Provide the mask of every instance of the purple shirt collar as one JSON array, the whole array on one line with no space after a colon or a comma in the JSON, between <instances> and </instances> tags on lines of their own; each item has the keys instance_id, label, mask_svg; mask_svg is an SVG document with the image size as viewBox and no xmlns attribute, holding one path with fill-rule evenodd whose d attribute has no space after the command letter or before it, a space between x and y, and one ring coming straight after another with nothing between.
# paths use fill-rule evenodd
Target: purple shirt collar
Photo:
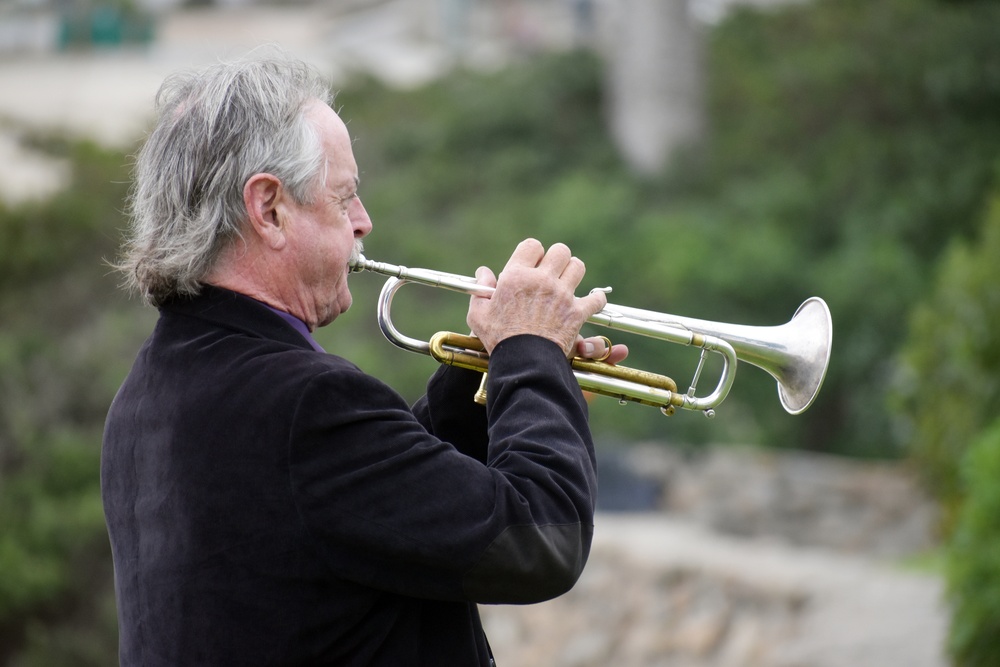
<instances>
[{"instance_id":1,"label":"purple shirt collar","mask_svg":"<svg viewBox=\"0 0 1000 667\"><path fill-rule=\"evenodd\" d=\"M308 328L304 322L296 317L286 312L282 311L264 303L267 308L278 315L287 322L306 339L313 349L319 352L325 352L325 350L316 342Z\"/></svg>"}]
</instances>

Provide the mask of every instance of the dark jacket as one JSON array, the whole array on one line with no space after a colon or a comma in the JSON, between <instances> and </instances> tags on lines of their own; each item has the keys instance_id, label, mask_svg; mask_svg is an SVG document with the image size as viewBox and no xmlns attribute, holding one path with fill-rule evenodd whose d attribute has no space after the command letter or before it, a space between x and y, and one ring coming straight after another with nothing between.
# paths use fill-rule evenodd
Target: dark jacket
<instances>
[{"instance_id":1,"label":"dark jacket","mask_svg":"<svg viewBox=\"0 0 1000 667\"><path fill-rule=\"evenodd\" d=\"M428 384L428 394L411 409L393 390L338 356L316 352L288 323L256 301L224 290L208 287L201 296L168 304L111 406L106 425L102 463L102 493L114 560L120 631L120 661L127 666L367 665L488 666L489 652L475 603L531 603L568 591L580 574L590 549L596 484L594 458L581 391L557 345L531 335L507 339L491 357L488 410L471 402L480 374L455 369L439 370Z\"/></svg>"}]
</instances>

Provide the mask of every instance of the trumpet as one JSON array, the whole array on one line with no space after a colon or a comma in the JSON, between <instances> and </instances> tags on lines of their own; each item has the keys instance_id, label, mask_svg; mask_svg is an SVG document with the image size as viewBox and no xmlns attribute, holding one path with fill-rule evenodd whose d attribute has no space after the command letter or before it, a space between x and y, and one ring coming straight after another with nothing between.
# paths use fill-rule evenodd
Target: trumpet
<instances>
[{"instance_id":1,"label":"trumpet","mask_svg":"<svg viewBox=\"0 0 1000 667\"><path fill-rule=\"evenodd\" d=\"M811 297L802 303L788 322L782 325L762 327L713 322L630 307L610 304L587 320L592 324L700 349L700 357L688 390L681 393L673 379L664 375L579 357L570 360L574 374L582 389L618 399L622 403L633 402L659 408L666 416L678 409L701 411L708 417L714 417L716 407L725 400L734 382L739 360L768 372L776 380L780 403L788 414L801 414L815 401L826 375L832 346L832 319L827 304L820 297ZM477 283L474 277L372 261L359 254L349 265L352 272L367 271L388 276L379 296L377 312L380 329L389 342L404 350L430 356L438 362L487 373L489 357L480 341L475 337L445 331L439 332L425 341L402 334L391 320L391 305L396 292L406 284L413 283L488 298L495 289ZM720 355L723 367L714 390L703 396L697 396L697 385L709 353ZM485 377L476 398L477 402L485 402ZM598 288L610 292L612 288Z\"/></svg>"}]
</instances>

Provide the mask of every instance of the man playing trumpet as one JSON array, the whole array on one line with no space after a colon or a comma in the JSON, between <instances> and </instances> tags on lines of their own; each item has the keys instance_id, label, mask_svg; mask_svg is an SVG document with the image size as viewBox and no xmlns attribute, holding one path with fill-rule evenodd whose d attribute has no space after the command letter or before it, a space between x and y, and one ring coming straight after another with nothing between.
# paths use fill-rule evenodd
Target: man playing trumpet
<instances>
[{"instance_id":1,"label":"man playing trumpet","mask_svg":"<svg viewBox=\"0 0 1000 667\"><path fill-rule=\"evenodd\" d=\"M546 250L535 239L521 242L498 277L482 267L476 281L496 289L491 297L471 297L467 324L490 353L487 407L470 402L481 375L443 366L429 380L426 395L410 408L391 388L314 342L311 332L332 322L351 305L347 268L373 226L358 195L359 177L346 125L330 107L329 86L304 64L277 58L226 64L168 79L157 96L158 121L137 157L130 205L131 226L119 265L129 285L161 313L108 413L102 456L102 492L115 566L121 665L428 665L491 665L492 657L476 603L532 603L558 596L573 586L587 561L593 529L597 471L584 401L567 359L572 353L599 359L608 352L602 339L580 339L581 324L606 305L604 292L575 297L585 266L561 243ZM616 345L608 361L620 361L628 351Z\"/></svg>"}]
</instances>

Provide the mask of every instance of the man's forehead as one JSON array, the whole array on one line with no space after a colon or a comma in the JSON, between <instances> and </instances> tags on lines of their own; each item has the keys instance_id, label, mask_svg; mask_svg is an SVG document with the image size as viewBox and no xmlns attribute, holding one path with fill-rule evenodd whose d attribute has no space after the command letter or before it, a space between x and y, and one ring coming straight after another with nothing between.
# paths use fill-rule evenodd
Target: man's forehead
<instances>
[{"instance_id":1,"label":"man's forehead","mask_svg":"<svg viewBox=\"0 0 1000 667\"><path fill-rule=\"evenodd\" d=\"M316 100L316 105L322 105L322 108L312 107L310 113L319 131L326 155L328 174L329 180L331 185L338 188L358 188L360 181L357 165L353 153L353 145L346 126L337 114L328 106Z\"/></svg>"}]
</instances>

